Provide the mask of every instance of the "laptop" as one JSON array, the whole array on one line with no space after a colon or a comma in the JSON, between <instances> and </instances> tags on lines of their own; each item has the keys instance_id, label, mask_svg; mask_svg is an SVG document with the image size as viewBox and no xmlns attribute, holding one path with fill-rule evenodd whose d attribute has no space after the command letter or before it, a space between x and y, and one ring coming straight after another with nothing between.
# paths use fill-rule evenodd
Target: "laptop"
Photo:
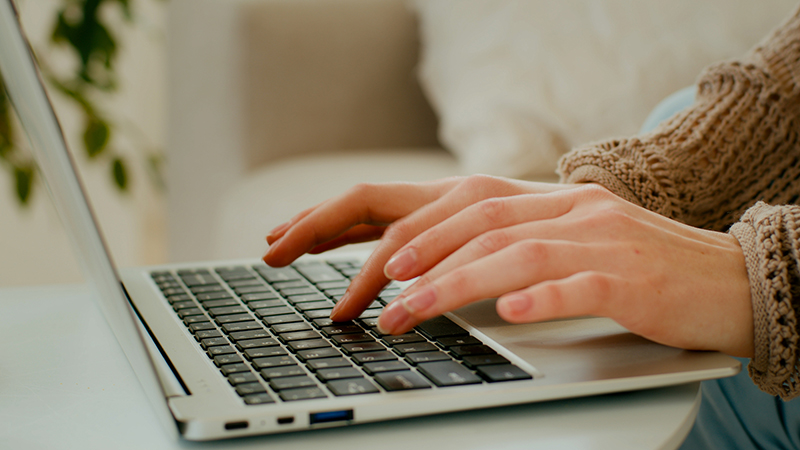
<instances>
[{"instance_id":1,"label":"laptop","mask_svg":"<svg viewBox=\"0 0 800 450\"><path fill-rule=\"evenodd\" d=\"M589 317L513 326L498 318L491 298L426 322L403 336L385 336L376 329L376 320L384 305L402 291L403 285L389 284L359 319L346 323L331 323L329 312L367 256L363 253L305 256L289 267L273 268L256 259L116 269L104 243L11 0L0 0L0 73L31 144L50 195L77 250L85 274L100 307L162 423L170 433L188 440L208 440L340 426L433 414L667 386L735 375L740 369L739 361L716 352L693 352L663 346L634 335L609 319Z\"/></svg>"}]
</instances>

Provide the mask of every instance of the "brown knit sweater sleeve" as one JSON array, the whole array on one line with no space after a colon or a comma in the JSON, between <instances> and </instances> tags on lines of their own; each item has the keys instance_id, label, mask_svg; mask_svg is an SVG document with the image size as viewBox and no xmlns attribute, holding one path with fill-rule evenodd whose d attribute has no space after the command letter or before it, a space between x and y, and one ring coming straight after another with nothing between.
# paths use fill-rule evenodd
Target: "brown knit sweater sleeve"
<instances>
[{"instance_id":1,"label":"brown knit sweater sleeve","mask_svg":"<svg viewBox=\"0 0 800 450\"><path fill-rule=\"evenodd\" d=\"M756 201L782 205L797 205L800 196L800 15L799 11L741 60L717 64L706 69L699 79L696 101L692 106L663 123L652 132L641 136L598 143L575 149L560 160L558 168L563 182L596 182L602 184L627 200L690 225L721 231L727 229L740 241L745 252L753 302L756 353L749 368L752 377L762 390L788 399L800 395L800 381L797 318L796 309L800 308L800 285L798 243L800 227L800 206L771 207Z\"/></svg>"}]
</instances>

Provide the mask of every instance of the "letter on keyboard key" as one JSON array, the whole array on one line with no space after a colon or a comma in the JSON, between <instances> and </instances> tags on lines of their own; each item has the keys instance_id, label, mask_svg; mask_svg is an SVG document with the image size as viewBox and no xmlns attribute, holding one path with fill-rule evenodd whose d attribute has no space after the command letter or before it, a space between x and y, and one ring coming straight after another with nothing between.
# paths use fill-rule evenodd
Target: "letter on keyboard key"
<instances>
[{"instance_id":1,"label":"letter on keyboard key","mask_svg":"<svg viewBox=\"0 0 800 450\"><path fill-rule=\"evenodd\" d=\"M431 388L430 384L421 376L411 371L397 371L391 372L379 373L374 376L375 380L385 389L389 391L420 389Z\"/></svg>"},{"instance_id":2,"label":"letter on keyboard key","mask_svg":"<svg viewBox=\"0 0 800 450\"><path fill-rule=\"evenodd\" d=\"M452 386L472 384L479 384L482 382L479 377L455 361L442 361L438 362L422 363L418 365L418 370L424 375L438 386Z\"/></svg>"},{"instance_id":3,"label":"letter on keyboard key","mask_svg":"<svg viewBox=\"0 0 800 450\"><path fill-rule=\"evenodd\" d=\"M356 395L375 393L380 392L374 385L364 378L353 378L351 379L344 379L330 382L325 385L337 396Z\"/></svg>"}]
</instances>

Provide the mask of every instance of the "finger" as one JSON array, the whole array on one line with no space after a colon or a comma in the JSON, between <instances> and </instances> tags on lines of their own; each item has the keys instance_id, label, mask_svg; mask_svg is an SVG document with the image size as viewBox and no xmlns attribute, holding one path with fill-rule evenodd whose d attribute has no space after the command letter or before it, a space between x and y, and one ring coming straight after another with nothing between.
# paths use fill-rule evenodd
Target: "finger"
<instances>
[{"instance_id":1,"label":"finger","mask_svg":"<svg viewBox=\"0 0 800 450\"><path fill-rule=\"evenodd\" d=\"M498 314L504 319L512 323L523 323L590 315L606 315L607 311L611 310L610 301L615 298L614 294L618 281L616 276L593 271L587 271L578 273L563 279L543 282L522 290L504 295L498 299L496 306Z\"/></svg>"},{"instance_id":2,"label":"finger","mask_svg":"<svg viewBox=\"0 0 800 450\"><path fill-rule=\"evenodd\" d=\"M407 280L425 273L449 255L477 237L491 230L501 229L517 224L554 218L568 213L573 205L573 197L565 195L561 192L546 194L532 194L486 199L468 207L422 233L405 245L390 259L385 268L385 273L390 279ZM486 234L487 244L494 247L496 243L494 237L500 238L504 235L492 235Z\"/></svg>"},{"instance_id":3,"label":"finger","mask_svg":"<svg viewBox=\"0 0 800 450\"><path fill-rule=\"evenodd\" d=\"M351 320L359 316L389 281L384 272L384 268L391 255L417 235L457 213L466 207L488 197L499 195L512 195L518 192L508 188L508 184L502 179L478 179L478 182L494 183L493 187L466 186L462 189L452 189L437 200L428 204L394 224L387 231L363 267L359 275L354 278L347 293L337 304L331 316L334 320L341 321Z\"/></svg>"},{"instance_id":4,"label":"finger","mask_svg":"<svg viewBox=\"0 0 800 450\"><path fill-rule=\"evenodd\" d=\"M489 231L473 239L448 256L422 275L412 285L405 289L401 296L408 296L443 275L463 266L499 251L515 243L528 239L561 240L564 236L571 237L569 231L571 227L562 220L557 222L553 219L536 222L524 223L506 228Z\"/></svg>"},{"instance_id":5,"label":"finger","mask_svg":"<svg viewBox=\"0 0 800 450\"><path fill-rule=\"evenodd\" d=\"M263 260L268 264L274 266L284 266L311 249L343 234L352 227L360 224L385 225L407 215L439 197L443 183L416 184L404 183L393 183L378 185L361 184L338 197L329 200L314 208L283 231L283 235L271 246Z\"/></svg>"},{"instance_id":6,"label":"finger","mask_svg":"<svg viewBox=\"0 0 800 450\"><path fill-rule=\"evenodd\" d=\"M387 228L383 226L363 225L357 225L352 228L340 236L311 249L308 253L315 254L321 253L347 245L373 241L381 238Z\"/></svg>"},{"instance_id":7,"label":"finger","mask_svg":"<svg viewBox=\"0 0 800 450\"><path fill-rule=\"evenodd\" d=\"M419 322L426 320L478 300L495 297L511 291L519 290L544 281L564 278L585 270L598 262L594 255L601 253L588 249L594 244L584 244L562 241L525 240L509 246L499 251L455 269L441 276L415 291L395 300L400 302L407 313ZM386 309L379 319L380 326L389 333L402 333L408 329L392 328L399 320L391 314L398 309Z\"/></svg>"},{"instance_id":8,"label":"finger","mask_svg":"<svg viewBox=\"0 0 800 450\"><path fill-rule=\"evenodd\" d=\"M269 232L266 238L269 245L271 245L276 241L281 238L290 227L309 214L322 204L319 204L312 207L306 209L297 214L289 220L289 221L279 225Z\"/></svg>"}]
</instances>

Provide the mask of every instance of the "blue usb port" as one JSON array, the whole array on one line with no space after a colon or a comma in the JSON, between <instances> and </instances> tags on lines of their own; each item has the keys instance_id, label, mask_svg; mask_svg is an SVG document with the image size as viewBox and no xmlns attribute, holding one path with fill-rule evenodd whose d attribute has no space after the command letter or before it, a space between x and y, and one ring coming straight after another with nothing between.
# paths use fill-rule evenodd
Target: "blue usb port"
<instances>
[{"instance_id":1,"label":"blue usb port","mask_svg":"<svg viewBox=\"0 0 800 450\"><path fill-rule=\"evenodd\" d=\"M338 411L333 411L314 413L309 414L309 421L310 425L322 423L327 423L341 421L345 421L352 420L354 416L353 410L342 410Z\"/></svg>"}]
</instances>

